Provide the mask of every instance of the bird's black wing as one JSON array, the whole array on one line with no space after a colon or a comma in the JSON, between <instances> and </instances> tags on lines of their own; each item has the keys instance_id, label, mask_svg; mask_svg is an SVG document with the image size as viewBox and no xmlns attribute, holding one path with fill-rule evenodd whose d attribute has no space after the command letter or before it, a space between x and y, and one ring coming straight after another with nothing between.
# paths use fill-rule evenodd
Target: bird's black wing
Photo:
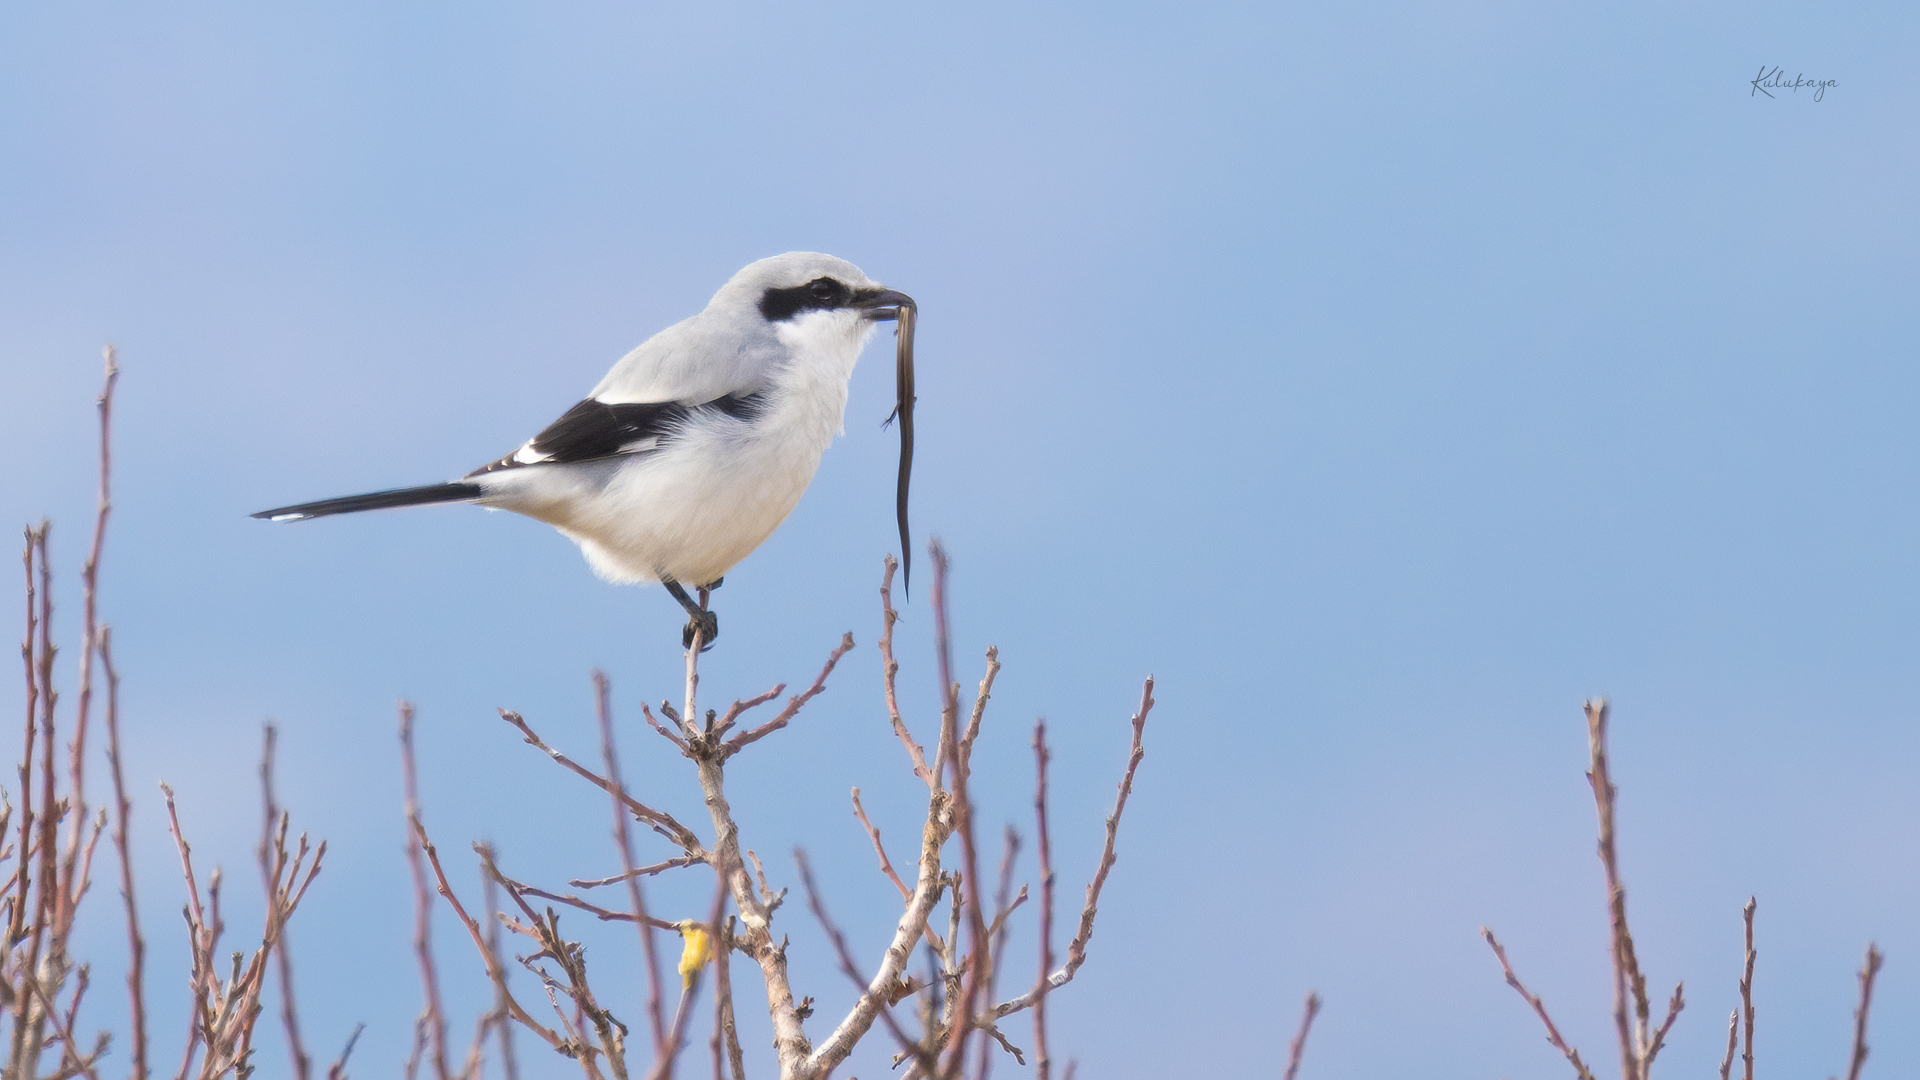
<instances>
[{"instance_id":1,"label":"bird's black wing","mask_svg":"<svg viewBox=\"0 0 1920 1080\"><path fill-rule=\"evenodd\" d=\"M752 419L764 405L764 392L733 393L707 402L606 403L592 398L581 401L518 450L472 472L469 477L494 471L538 464L579 462L654 450L692 416L707 410L740 419Z\"/></svg>"}]
</instances>

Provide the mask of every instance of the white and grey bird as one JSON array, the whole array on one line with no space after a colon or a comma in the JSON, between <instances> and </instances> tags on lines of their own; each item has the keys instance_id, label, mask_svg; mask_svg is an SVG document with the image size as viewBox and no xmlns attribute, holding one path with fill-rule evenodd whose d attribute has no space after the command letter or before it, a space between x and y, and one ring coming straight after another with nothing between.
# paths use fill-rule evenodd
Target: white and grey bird
<instances>
[{"instance_id":1,"label":"white and grey bird","mask_svg":"<svg viewBox=\"0 0 1920 1080\"><path fill-rule=\"evenodd\" d=\"M753 262L733 276L699 313L660 332L621 358L589 395L518 449L451 482L339 498L263 511L253 517L281 521L392 507L438 503L471 503L523 514L547 522L578 543L596 574L615 583L661 582L690 614L683 640L710 645L718 633L717 618L688 596L685 585L707 589L769 537L799 501L843 420L852 370L877 321L898 320L896 410L902 440L896 499L903 561L909 557L907 503L912 453L914 300L879 285L846 260L819 253L793 252Z\"/></svg>"}]
</instances>

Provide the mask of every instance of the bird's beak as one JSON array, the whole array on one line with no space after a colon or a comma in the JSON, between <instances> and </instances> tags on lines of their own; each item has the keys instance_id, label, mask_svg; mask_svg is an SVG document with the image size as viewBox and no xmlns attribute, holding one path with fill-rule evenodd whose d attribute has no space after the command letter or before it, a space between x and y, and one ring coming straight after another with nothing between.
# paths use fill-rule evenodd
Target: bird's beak
<instances>
[{"instance_id":1,"label":"bird's beak","mask_svg":"<svg viewBox=\"0 0 1920 1080\"><path fill-rule=\"evenodd\" d=\"M852 302L855 307L862 309L864 318L877 321L891 320L898 317L899 309L913 309L916 302L909 296L896 290L884 289L873 289L857 291Z\"/></svg>"},{"instance_id":2,"label":"bird's beak","mask_svg":"<svg viewBox=\"0 0 1920 1080\"><path fill-rule=\"evenodd\" d=\"M900 423L901 453L897 484L897 515L901 544L903 595L910 584L911 548L908 512L910 478L914 443L913 410L915 398L913 349L917 307L912 298L895 290L880 289L856 295L854 305L862 310L863 318L878 321L897 320L896 407L889 420L897 417Z\"/></svg>"}]
</instances>

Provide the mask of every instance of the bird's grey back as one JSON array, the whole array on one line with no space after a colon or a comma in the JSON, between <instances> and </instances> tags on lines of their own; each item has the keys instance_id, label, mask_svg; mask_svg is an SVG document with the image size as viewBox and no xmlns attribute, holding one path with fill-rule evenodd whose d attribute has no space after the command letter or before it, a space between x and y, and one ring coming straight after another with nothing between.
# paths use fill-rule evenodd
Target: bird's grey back
<instances>
[{"instance_id":1,"label":"bird's grey back","mask_svg":"<svg viewBox=\"0 0 1920 1080\"><path fill-rule=\"evenodd\" d=\"M781 356L780 344L771 327L751 308L745 313L710 308L659 332L618 361L594 389L591 397L609 403L689 402L701 403L733 393L746 393L764 389Z\"/></svg>"}]
</instances>

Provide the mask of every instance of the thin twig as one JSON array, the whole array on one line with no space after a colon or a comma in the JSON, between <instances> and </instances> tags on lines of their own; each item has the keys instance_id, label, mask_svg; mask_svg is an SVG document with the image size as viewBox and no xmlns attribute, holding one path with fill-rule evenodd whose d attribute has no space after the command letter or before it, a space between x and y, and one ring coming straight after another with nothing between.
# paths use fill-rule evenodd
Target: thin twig
<instances>
[{"instance_id":1,"label":"thin twig","mask_svg":"<svg viewBox=\"0 0 1920 1080\"><path fill-rule=\"evenodd\" d=\"M424 1036L438 1080L449 1080L445 1046L447 1022L443 1011L431 938L432 893L428 884L423 856L426 834L420 820L413 736L415 713L410 702L402 701L399 706L402 759L406 817L410 825L407 852L415 893L415 923L414 948L425 995L425 1006L417 1022ZM416 1056L408 1062L406 1074L409 1080L417 1073L419 1047L416 1043Z\"/></svg>"},{"instance_id":2,"label":"thin twig","mask_svg":"<svg viewBox=\"0 0 1920 1080\"><path fill-rule=\"evenodd\" d=\"M502 881L516 896L531 896L564 904L586 912L605 922L641 922L641 918L630 911L619 911L597 905L571 894L559 894L504 877ZM645 924L656 929L669 930L677 928L675 923L648 915L644 919Z\"/></svg>"},{"instance_id":3,"label":"thin twig","mask_svg":"<svg viewBox=\"0 0 1920 1080\"><path fill-rule=\"evenodd\" d=\"M609 783L614 821L614 835L645 959L649 989L648 1010L656 1061L669 1061L678 1048L668 1044L662 1013L662 987L655 941L633 856L626 814L622 806L626 791L620 772L609 697L609 684L604 674L597 670L592 673L597 717L601 734L603 761Z\"/></svg>"},{"instance_id":4,"label":"thin twig","mask_svg":"<svg viewBox=\"0 0 1920 1080\"><path fill-rule=\"evenodd\" d=\"M273 782L277 730L271 723L263 728L263 748L260 769L263 806L263 832L257 854L263 881L270 895L275 885L272 851L274 826L281 816L276 800ZM282 1019L295 1078L305 1080L309 1077L311 1061L300 1034L290 951L286 944L283 929L281 946L277 953L278 969L281 985Z\"/></svg>"},{"instance_id":5,"label":"thin twig","mask_svg":"<svg viewBox=\"0 0 1920 1080\"><path fill-rule=\"evenodd\" d=\"M1730 1012L1727 1048L1720 1069L1721 1080L1730 1080L1731 1066L1738 1047L1740 1012L1737 1008Z\"/></svg>"},{"instance_id":6,"label":"thin twig","mask_svg":"<svg viewBox=\"0 0 1920 1080\"><path fill-rule=\"evenodd\" d=\"M1155 680L1150 674L1144 682L1138 711L1132 716L1132 741L1127 768L1120 783L1113 813L1107 818L1105 841L1102 856L1094 880L1088 888L1088 895L1075 937L1070 943L1066 973L1070 977L1085 960L1087 947L1092 934L1098 899L1106 879L1116 860L1115 847L1120 820L1131 792L1136 771L1144 756L1142 740L1144 726L1155 701L1152 695Z\"/></svg>"},{"instance_id":7,"label":"thin twig","mask_svg":"<svg viewBox=\"0 0 1920 1080\"><path fill-rule=\"evenodd\" d=\"M22 977L30 993L43 1003L38 1014L45 1016L55 1028L56 1038L62 1045L62 1074L68 1076L83 1074L93 1080L100 1080L92 1062L106 1049L103 1043L92 1055L82 1058L74 1041L71 1028L74 1016L68 1015L63 1021L56 1002L46 987L30 972L23 972ZM85 968L82 967L82 984L83 990Z\"/></svg>"},{"instance_id":8,"label":"thin twig","mask_svg":"<svg viewBox=\"0 0 1920 1080\"><path fill-rule=\"evenodd\" d=\"M1138 766L1144 758L1143 737L1144 725L1155 702L1153 697L1154 677L1148 676L1143 685L1140 708L1131 718L1132 740L1127 767L1120 782L1113 812L1106 820L1106 834L1102 855L1093 880L1087 888L1087 897L1074 939L1069 943L1067 962L1046 979L1050 989L1056 989L1070 981L1084 963L1097 912L1098 901L1108 875L1117 859L1116 849L1117 833ZM996 1005L988 1013L985 1019L992 1020L1032 1006L1039 995L1030 992Z\"/></svg>"},{"instance_id":9,"label":"thin twig","mask_svg":"<svg viewBox=\"0 0 1920 1080\"><path fill-rule=\"evenodd\" d=\"M1304 1050L1311 1026L1321 1006L1321 1000L1317 993L1310 993L1306 996L1302 1018L1296 1034L1289 1044L1289 1057L1283 1080L1296 1080L1303 1057Z\"/></svg>"},{"instance_id":10,"label":"thin twig","mask_svg":"<svg viewBox=\"0 0 1920 1080\"><path fill-rule=\"evenodd\" d=\"M746 712L772 700L785 690L786 683L779 683L769 690L752 698L735 701L714 729L715 736L721 735L733 727L738 718Z\"/></svg>"},{"instance_id":11,"label":"thin twig","mask_svg":"<svg viewBox=\"0 0 1920 1080\"><path fill-rule=\"evenodd\" d=\"M21 812L16 850L17 868L10 885L18 885L18 894L12 898L7 944L19 943L28 936L26 914L31 895L35 811L32 780L33 756L36 743L40 686L37 664L38 648L36 637L39 621L35 572L37 556L43 548L47 524L44 520L39 528L26 527L23 554L26 609L25 634L21 647L26 688L25 741L18 769L21 795ZM15 994L12 1002L14 1014L9 1060L22 1060L28 1029L29 998L23 994Z\"/></svg>"},{"instance_id":12,"label":"thin twig","mask_svg":"<svg viewBox=\"0 0 1920 1080\"><path fill-rule=\"evenodd\" d=\"M1884 959L1876 945L1870 944L1867 949L1863 966L1858 975L1860 986L1860 1001L1855 1013L1855 1030L1847 1080L1858 1080L1869 1051L1866 1039L1873 986Z\"/></svg>"},{"instance_id":13,"label":"thin twig","mask_svg":"<svg viewBox=\"0 0 1920 1080\"><path fill-rule=\"evenodd\" d=\"M418 817L413 815L409 820L410 832L422 850L433 872L438 892L448 903L466 929L489 969L488 973L498 987L505 987L504 972L496 970L497 958L487 948L486 939L475 920L469 915L449 885L437 855L437 851ZM557 1033L534 1020L509 993L505 993L506 1004L513 1018L533 1031L554 1048L561 1051L567 1044ZM489 853L482 851L482 865L489 874L499 877ZM522 901L521 906L532 917Z\"/></svg>"},{"instance_id":14,"label":"thin twig","mask_svg":"<svg viewBox=\"0 0 1920 1080\"><path fill-rule=\"evenodd\" d=\"M520 1062L513 1052L513 1013L507 1006L507 999L514 996L507 989L507 966L499 950L499 882L494 882L492 874L481 873L480 878L480 900L488 916L486 923L486 969L493 986L493 1010L488 1015L493 1021L493 1030L499 1033L499 1060L508 1080L520 1080ZM493 861L493 844L475 844L483 861ZM474 1047L474 1067L478 1068L479 1046ZM476 1044L486 1033L482 1027L482 1036L476 1036Z\"/></svg>"},{"instance_id":15,"label":"thin twig","mask_svg":"<svg viewBox=\"0 0 1920 1080\"><path fill-rule=\"evenodd\" d=\"M693 856L681 856L648 866L638 867L609 877L598 879L570 879L568 884L580 888L590 888L619 883L633 877L643 877L656 875L670 869L702 864L704 859Z\"/></svg>"},{"instance_id":16,"label":"thin twig","mask_svg":"<svg viewBox=\"0 0 1920 1080\"><path fill-rule=\"evenodd\" d=\"M882 844L878 829L871 823L860 801L860 790L856 785L852 790L852 801L855 814L867 832L879 859L882 871L895 885L905 899L911 900L912 892L900 878L890 861Z\"/></svg>"},{"instance_id":17,"label":"thin twig","mask_svg":"<svg viewBox=\"0 0 1920 1080\"><path fill-rule=\"evenodd\" d=\"M730 955L733 950L735 917L728 914L714 938L715 993L716 997L715 1040L724 1044L732 1080L745 1080L743 1053L738 1037L730 977Z\"/></svg>"},{"instance_id":18,"label":"thin twig","mask_svg":"<svg viewBox=\"0 0 1920 1080\"><path fill-rule=\"evenodd\" d=\"M1742 1056L1744 1080L1754 1080L1754 1034L1755 1012L1752 1000L1752 989L1755 963L1757 956L1754 941L1754 922L1758 898L1751 897L1743 909L1746 948L1744 973L1739 985L1745 1020L1745 1048Z\"/></svg>"},{"instance_id":19,"label":"thin twig","mask_svg":"<svg viewBox=\"0 0 1920 1080\"><path fill-rule=\"evenodd\" d=\"M990 646L986 651L987 666L984 676L978 686L969 721L961 740L966 753L970 755L972 746L979 733L986 705L990 699L994 681L1000 669L997 646Z\"/></svg>"},{"instance_id":20,"label":"thin twig","mask_svg":"<svg viewBox=\"0 0 1920 1080\"><path fill-rule=\"evenodd\" d=\"M1046 1030L1046 997L1049 989L1048 978L1053 966L1052 933L1055 875L1052 867L1047 808L1047 771L1050 755L1046 745L1046 727L1043 719L1035 723L1033 741L1036 769L1035 809L1041 886L1041 901L1039 935L1039 971L1034 990L1034 1027L1036 1074L1040 1080L1048 1080L1051 1074L1051 1062Z\"/></svg>"},{"instance_id":21,"label":"thin twig","mask_svg":"<svg viewBox=\"0 0 1920 1080\"><path fill-rule=\"evenodd\" d=\"M121 759L118 700L119 681L111 650L111 627L103 625L100 631L99 651L107 687L106 722L108 745L108 760L115 793L116 813L113 837L121 871L122 892L126 917L130 960L127 978L133 1039L131 1080L145 1080L149 1072L143 979L145 944L140 927L132 869L128 828L131 804L126 794Z\"/></svg>"},{"instance_id":22,"label":"thin twig","mask_svg":"<svg viewBox=\"0 0 1920 1080\"><path fill-rule=\"evenodd\" d=\"M358 1023L346 1043L341 1053L329 1067L328 1074L328 1080L347 1080L347 1075L345 1069L346 1063L365 1028L365 1023Z\"/></svg>"},{"instance_id":23,"label":"thin twig","mask_svg":"<svg viewBox=\"0 0 1920 1080\"><path fill-rule=\"evenodd\" d=\"M1575 1069L1580 1080L1595 1080L1594 1075L1582 1060L1577 1050L1567 1044L1549 1015L1540 997L1534 994L1525 987L1514 972L1505 952L1491 930L1483 926L1481 930L1482 935L1492 949L1502 967L1507 983L1516 990L1534 1010L1546 1028L1548 1041L1568 1059Z\"/></svg>"},{"instance_id":24,"label":"thin twig","mask_svg":"<svg viewBox=\"0 0 1920 1080\"><path fill-rule=\"evenodd\" d=\"M892 648L894 628L898 615L891 603L891 583L898 564L890 554L884 558L883 580L880 589L883 611L883 630L878 647L883 661L883 681L885 700L893 730L907 751L916 775L926 782L931 789L939 790L940 780L927 764L922 747L916 743L902 720L896 693L896 678L899 666L894 657Z\"/></svg>"},{"instance_id":25,"label":"thin twig","mask_svg":"<svg viewBox=\"0 0 1920 1080\"><path fill-rule=\"evenodd\" d=\"M531 1018L507 988L507 974L495 952L486 945L486 936L480 935L480 924L468 916L440 868L440 855L426 835L426 829L417 822L412 822L420 836L420 846L426 847L426 858L434 870L434 878L440 882L440 896L444 896L456 915L467 928L467 933L488 964L488 972L497 993L503 998L510 1014L553 1048L566 1054L565 1043L560 1033ZM540 918L515 891L512 884L493 862L493 849L485 844L474 844L474 853L480 856L480 869L503 888L530 922L540 922Z\"/></svg>"},{"instance_id":26,"label":"thin twig","mask_svg":"<svg viewBox=\"0 0 1920 1080\"><path fill-rule=\"evenodd\" d=\"M168 784L161 782L161 787L166 805L170 832L181 860L190 903L182 911L189 928L192 969L189 986L193 996L189 1011L188 1035L178 1076L182 1080L187 1076L199 1045L203 1019L207 1010L208 981L213 978L209 966L220 928L217 921L210 927L206 921L196 878L190 863L190 847L179 825L173 792Z\"/></svg>"},{"instance_id":27,"label":"thin twig","mask_svg":"<svg viewBox=\"0 0 1920 1080\"><path fill-rule=\"evenodd\" d=\"M104 386L96 402L99 418L99 469L96 519L88 555L83 567L83 628L74 734L69 746L70 769L69 798L74 817L63 869L67 880L63 892L64 922L69 923L86 886L84 874L76 879L74 863L87 815L84 797L84 773L93 684L93 663L98 641L97 600L99 566L111 507L111 405L118 374L114 346L103 348Z\"/></svg>"},{"instance_id":28,"label":"thin twig","mask_svg":"<svg viewBox=\"0 0 1920 1080\"><path fill-rule=\"evenodd\" d=\"M661 830L688 853L706 859L706 853L695 834L668 814L652 809L623 793L617 795L626 807L638 818ZM606 779L581 766L543 741L519 714L505 709L500 709L501 717L520 731L527 743L536 747L564 767L611 794L614 790Z\"/></svg>"},{"instance_id":29,"label":"thin twig","mask_svg":"<svg viewBox=\"0 0 1920 1080\"><path fill-rule=\"evenodd\" d=\"M1611 958L1614 981L1614 1016L1625 1078L1640 1080L1634 1032L1629 1016L1630 1001L1644 1002L1644 984L1640 976L1625 915L1625 891L1619 879L1614 827L1614 799L1616 792L1608 771L1606 732L1609 709L1607 701L1597 698L1585 702L1589 733L1591 766L1587 776L1594 795L1599 823L1598 851L1605 871L1610 919ZM1641 1004L1639 1013L1643 1018L1648 1010Z\"/></svg>"},{"instance_id":30,"label":"thin twig","mask_svg":"<svg viewBox=\"0 0 1920 1080\"><path fill-rule=\"evenodd\" d=\"M1020 844L1018 832L1009 823L1003 833L1003 852L995 892L995 914L989 928L991 946L986 998L993 1001L1004 957L1009 915L1027 899L1027 887L1023 884L1017 899L1012 898L1011 883ZM988 1032L1023 1065L1025 1056L995 1026ZM994 1055L983 1053L980 1057L975 1080L989 1080Z\"/></svg>"},{"instance_id":31,"label":"thin twig","mask_svg":"<svg viewBox=\"0 0 1920 1080\"><path fill-rule=\"evenodd\" d=\"M824 690L827 679L841 658L855 646L851 632L844 634L842 640L830 655L813 684L803 693L792 698L775 718L760 726L741 733L727 740L724 745L732 752L737 752L746 746L786 726L790 720L805 704Z\"/></svg>"},{"instance_id":32,"label":"thin twig","mask_svg":"<svg viewBox=\"0 0 1920 1080\"><path fill-rule=\"evenodd\" d=\"M969 797L970 753L963 751L960 739L958 685L952 678L950 621L947 609L947 580L951 563L943 547L936 541L930 545L935 577L930 599L936 626L936 649L943 702L939 761L945 762L956 823L954 831L960 839L963 880L969 925L970 947L956 1015L959 1019L950 1032L944 1066L954 1078L964 1075L967 1044L976 1025L972 1023L976 1001L984 984L990 939L980 899L977 848L973 826L974 808Z\"/></svg>"},{"instance_id":33,"label":"thin twig","mask_svg":"<svg viewBox=\"0 0 1920 1080\"><path fill-rule=\"evenodd\" d=\"M1685 1005L1683 993L1684 983L1676 984L1676 988L1670 1000L1668 1010L1663 1021L1650 1038L1641 1048L1640 1071L1639 1075L1644 1080L1650 1075L1651 1065L1659 1052L1665 1044L1665 1040Z\"/></svg>"},{"instance_id":34,"label":"thin twig","mask_svg":"<svg viewBox=\"0 0 1920 1080\"><path fill-rule=\"evenodd\" d=\"M643 702L642 711L644 719L655 731L678 747L683 755L691 755L691 750L685 738L662 725L654 717L650 708ZM673 713L667 702L663 701L661 710L677 720L677 714Z\"/></svg>"}]
</instances>

